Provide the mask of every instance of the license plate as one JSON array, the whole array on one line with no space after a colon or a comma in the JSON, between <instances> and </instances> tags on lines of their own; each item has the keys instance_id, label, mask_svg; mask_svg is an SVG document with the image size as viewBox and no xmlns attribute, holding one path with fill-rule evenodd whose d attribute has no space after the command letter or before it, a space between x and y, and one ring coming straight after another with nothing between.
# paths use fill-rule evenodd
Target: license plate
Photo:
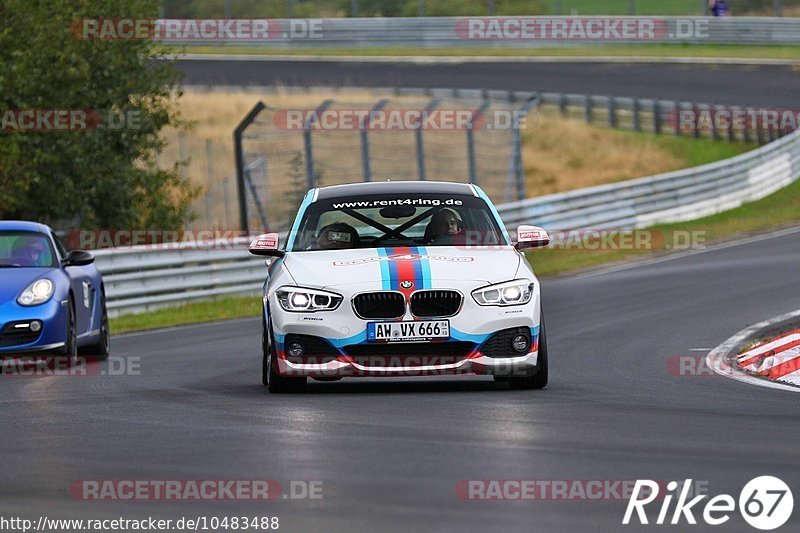
<instances>
[{"instance_id":1,"label":"license plate","mask_svg":"<svg viewBox=\"0 0 800 533\"><path fill-rule=\"evenodd\" d=\"M367 324L367 339L370 341L418 341L445 338L449 338L449 321L445 320L437 321L414 321L392 322L371 322Z\"/></svg>"}]
</instances>

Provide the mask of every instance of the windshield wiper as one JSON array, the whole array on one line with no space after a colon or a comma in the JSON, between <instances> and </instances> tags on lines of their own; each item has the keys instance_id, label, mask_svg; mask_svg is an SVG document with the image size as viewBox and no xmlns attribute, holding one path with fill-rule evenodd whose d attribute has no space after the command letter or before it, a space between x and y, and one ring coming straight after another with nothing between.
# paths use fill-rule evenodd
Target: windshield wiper
<instances>
[{"instance_id":1,"label":"windshield wiper","mask_svg":"<svg viewBox=\"0 0 800 533\"><path fill-rule=\"evenodd\" d=\"M21 266L17 264L0 263L0 268L18 268Z\"/></svg>"}]
</instances>

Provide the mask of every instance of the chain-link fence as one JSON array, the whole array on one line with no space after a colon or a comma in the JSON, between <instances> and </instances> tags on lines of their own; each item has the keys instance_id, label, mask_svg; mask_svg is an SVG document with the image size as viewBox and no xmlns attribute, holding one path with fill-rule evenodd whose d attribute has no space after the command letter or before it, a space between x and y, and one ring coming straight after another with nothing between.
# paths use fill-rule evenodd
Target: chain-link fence
<instances>
[{"instance_id":1,"label":"chain-link fence","mask_svg":"<svg viewBox=\"0 0 800 533\"><path fill-rule=\"evenodd\" d=\"M394 99L382 98L369 102L353 102L325 99L312 109L277 109L265 104L257 106L240 127L238 163L243 193L240 226L284 229L290 222L305 192L310 188L363 181L402 180L451 180L479 184L496 201L501 202L525 198L521 151L521 128L525 128L524 119L537 100L514 93L503 93L504 99L487 92L475 91L474 98L450 90Z\"/></svg>"}]
</instances>

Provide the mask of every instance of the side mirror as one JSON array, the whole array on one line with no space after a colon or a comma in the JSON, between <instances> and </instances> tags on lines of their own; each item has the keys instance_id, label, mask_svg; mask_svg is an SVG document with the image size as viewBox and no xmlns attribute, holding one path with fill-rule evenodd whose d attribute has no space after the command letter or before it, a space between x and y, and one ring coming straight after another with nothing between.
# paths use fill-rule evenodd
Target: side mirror
<instances>
[{"instance_id":1,"label":"side mirror","mask_svg":"<svg viewBox=\"0 0 800 533\"><path fill-rule=\"evenodd\" d=\"M544 247L548 245L550 241L547 231L542 228L536 226L522 225L517 228L517 241L514 247L518 250L521 250L531 248Z\"/></svg>"},{"instance_id":2,"label":"side mirror","mask_svg":"<svg viewBox=\"0 0 800 533\"><path fill-rule=\"evenodd\" d=\"M85 251L78 250L74 250L69 252L63 262L63 267L81 266L85 266L90 264L94 262L94 257L89 253Z\"/></svg>"},{"instance_id":3,"label":"side mirror","mask_svg":"<svg viewBox=\"0 0 800 533\"><path fill-rule=\"evenodd\" d=\"M251 242L248 249L250 254L260 256L283 257L285 253L284 251L278 249L279 241L279 235L276 233L270 233L255 237Z\"/></svg>"}]
</instances>

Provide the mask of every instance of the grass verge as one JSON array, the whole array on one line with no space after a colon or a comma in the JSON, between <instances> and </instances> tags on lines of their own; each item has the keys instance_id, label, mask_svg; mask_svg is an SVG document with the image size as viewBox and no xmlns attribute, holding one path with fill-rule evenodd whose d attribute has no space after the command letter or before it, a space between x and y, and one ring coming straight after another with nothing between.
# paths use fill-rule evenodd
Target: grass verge
<instances>
[{"instance_id":1,"label":"grass verge","mask_svg":"<svg viewBox=\"0 0 800 533\"><path fill-rule=\"evenodd\" d=\"M660 232L665 238L662 244L673 244L671 237L680 232L702 232L704 242L708 244L798 223L800 219L800 179L787 187L765 198L723 213L688 222L656 226L650 229L653 233ZM260 298L254 297L229 297L167 308L144 314L126 315L111 319L111 330L114 334L218 320L260 316ZM540 276L556 275L616 262L640 260L658 255L658 251L614 250L595 251L560 249L544 249L528 253L528 258Z\"/></svg>"},{"instance_id":2,"label":"grass verge","mask_svg":"<svg viewBox=\"0 0 800 533\"><path fill-rule=\"evenodd\" d=\"M280 48L233 46L189 46L172 48L173 53L270 56L296 55L329 56L368 56L372 57L391 56L448 57L474 56L479 57L639 57L666 58L733 58L758 59L800 60L800 46L763 45L759 46L732 45L672 44L624 45L574 46L555 46L520 48L479 47L421 48L389 47L344 49L330 48L284 49Z\"/></svg>"},{"instance_id":3,"label":"grass verge","mask_svg":"<svg viewBox=\"0 0 800 533\"><path fill-rule=\"evenodd\" d=\"M260 316L260 299L257 295L248 297L225 297L211 300L164 308L147 313L122 315L110 319L110 329L113 335L129 332L162 328L197 323L255 316Z\"/></svg>"}]
</instances>

